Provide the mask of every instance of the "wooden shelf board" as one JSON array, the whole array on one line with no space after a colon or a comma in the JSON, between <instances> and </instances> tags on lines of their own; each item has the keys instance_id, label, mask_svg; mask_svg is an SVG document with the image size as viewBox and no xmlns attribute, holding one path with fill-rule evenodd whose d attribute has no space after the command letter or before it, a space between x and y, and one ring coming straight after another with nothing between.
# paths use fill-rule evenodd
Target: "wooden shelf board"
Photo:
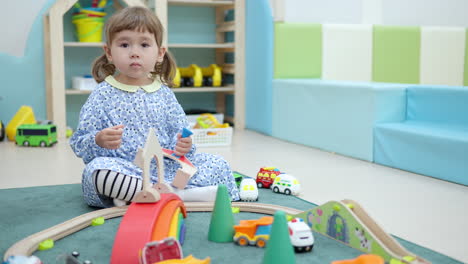
<instances>
[{"instance_id":1,"label":"wooden shelf board","mask_svg":"<svg viewBox=\"0 0 468 264\"><path fill-rule=\"evenodd\" d=\"M234 1L232 0L168 0L168 4L173 5L192 6L225 6L234 5Z\"/></svg>"},{"instance_id":2,"label":"wooden shelf board","mask_svg":"<svg viewBox=\"0 0 468 264\"><path fill-rule=\"evenodd\" d=\"M174 93L181 92L229 92L234 91L234 86L232 85L228 86L218 87L188 87L172 88L172 89Z\"/></svg>"},{"instance_id":3,"label":"wooden shelf board","mask_svg":"<svg viewBox=\"0 0 468 264\"><path fill-rule=\"evenodd\" d=\"M200 44L182 43L170 43L168 44L169 48L209 48L228 49L234 49L235 45L234 43L205 43Z\"/></svg>"},{"instance_id":4,"label":"wooden shelf board","mask_svg":"<svg viewBox=\"0 0 468 264\"><path fill-rule=\"evenodd\" d=\"M230 22L225 22L218 25L216 29L217 32L230 32L235 31L235 21L228 21Z\"/></svg>"},{"instance_id":5,"label":"wooden shelf board","mask_svg":"<svg viewBox=\"0 0 468 264\"><path fill-rule=\"evenodd\" d=\"M173 93L184 92L230 92L234 91L234 85L227 85L229 86L217 87L188 87L172 88ZM65 94L70 95L84 95L89 94L93 91L87 90L67 89L66 90Z\"/></svg>"},{"instance_id":6,"label":"wooden shelf board","mask_svg":"<svg viewBox=\"0 0 468 264\"><path fill-rule=\"evenodd\" d=\"M64 46L67 47L101 47L105 44L102 42L64 42Z\"/></svg>"},{"instance_id":7,"label":"wooden shelf board","mask_svg":"<svg viewBox=\"0 0 468 264\"><path fill-rule=\"evenodd\" d=\"M226 74L235 74L235 65L233 64L224 64L222 67L222 72Z\"/></svg>"}]
</instances>

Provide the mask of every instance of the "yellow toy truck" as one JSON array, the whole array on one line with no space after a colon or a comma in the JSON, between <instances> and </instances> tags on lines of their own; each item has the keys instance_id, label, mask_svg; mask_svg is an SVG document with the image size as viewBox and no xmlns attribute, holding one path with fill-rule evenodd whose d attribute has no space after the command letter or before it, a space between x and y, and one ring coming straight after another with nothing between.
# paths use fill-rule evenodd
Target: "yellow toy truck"
<instances>
[{"instance_id":1,"label":"yellow toy truck","mask_svg":"<svg viewBox=\"0 0 468 264\"><path fill-rule=\"evenodd\" d=\"M211 64L211 65L205 68L202 68L203 81L203 85L205 86L220 87L222 84L222 68L215 64Z\"/></svg>"},{"instance_id":2,"label":"yellow toy truck","mask_svg":"<svg viewBox=\"0 0 468 264\"><path fill-rule=\"evenodd\" d=\"M177 67L176 76L174 80L174 85L180 85L175 87L179 87L183 86L188 87L201 87L203 83L203 77L201 68L195 64L191 64L190 66L184 68L180 67L178 69Z\"/></svg>"}]
</instances>

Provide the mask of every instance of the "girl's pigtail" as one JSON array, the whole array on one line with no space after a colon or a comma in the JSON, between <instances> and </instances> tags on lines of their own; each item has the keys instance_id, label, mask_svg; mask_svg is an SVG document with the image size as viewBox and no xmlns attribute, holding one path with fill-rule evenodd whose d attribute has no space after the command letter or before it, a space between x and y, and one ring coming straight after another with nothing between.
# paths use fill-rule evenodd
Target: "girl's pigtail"
<instances>
[{"instance_id":1,"label":"girl's pigtail","mask_svg":"<svg viewBox=\"0 0 468 264\"><path fill-rule=\"evenodd\" d=\"M166 51L165 55L164 56L163 61L160 66L159 64L160 69L156 69L157 74L159 74L161 81L168 86L171 87L173 86L173 80L175 76L176 70L176 64L175 60L172 55L169 51ZM158 68L158 65L155 67Z\"/></svg>"},{"instance_id":2,"label":"girl's pigtail","mask_svg":"<svg viewBox=\"0 0 468 264\"><path fill-rule=\"evenodd\" d=\"M107 58L106 54L104 53L93 62L92 70L92 74L97 83L99 83L103 81L107 76L112 75L114 74L116 69L114 64L110 63Z\"/></svg>"}]
</instances>

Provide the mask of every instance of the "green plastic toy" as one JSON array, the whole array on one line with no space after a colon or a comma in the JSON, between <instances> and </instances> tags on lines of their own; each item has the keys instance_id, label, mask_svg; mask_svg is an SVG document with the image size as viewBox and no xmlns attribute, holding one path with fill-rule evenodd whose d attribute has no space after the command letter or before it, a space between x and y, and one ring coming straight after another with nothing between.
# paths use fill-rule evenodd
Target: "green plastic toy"
<instances>
[{"instance_id":1,"label":"green plastic toy","mask_svg":"<svg viewBox=\"0 0 468 264\"><path fill-rule=\"evenodd\" d=\"M208 236L208 240L221 243L226 242L232 242L234 234L234 218L233 213L231 207L231 203L227 188L224 184L220 184L217 191L216 198L210 224Z\"/></svg>"},{"instance_id":2,"label":"green plastic toy","mask_svg":"<svg viewBox=\"0 0 468 264\"><path fill-rule=\"evenodd\" d=\"M291 242L288 229L288 225L286 221L286 216L285 212L281 211L277 211L274 215L274 220L273 222L269 240L266 247L262 264L274 264L295 263L295 256L294 249Z\"/></svg>"},{"instance_id":3,"label":"green plastic toy","mask_svg":"<svg viewBox=\"0 0 468 264\"><path fill-rule=\"evenodd\" d=\"M97 226L101 225L105 223L105 221L104 217L96 217L98 218L94 218L92 221L91 225L93 226Z\"/></svg>"},{"instance_id":4,"label":"green plastic toy","mask_svg":"<svg viewBox=\"0 0 468 264\"><path fill-rule=\"evenodd\" d=\"M52 239L48 239L43 241L39 244L38 249L39 250L43 251L44 250L48 250L54 247L54 241Z\"/></svg>"}]
</instances>

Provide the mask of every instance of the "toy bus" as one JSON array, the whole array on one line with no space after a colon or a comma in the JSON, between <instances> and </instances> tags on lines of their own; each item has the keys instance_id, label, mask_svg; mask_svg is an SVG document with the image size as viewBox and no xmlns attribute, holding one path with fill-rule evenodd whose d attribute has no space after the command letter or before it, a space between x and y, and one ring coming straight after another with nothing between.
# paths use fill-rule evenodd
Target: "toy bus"
<instances>
[{"instance_id":1,"label":"toy bus","mask_svg":"<svg viewBox=\"0 0 468 264\"><path fill-rule=\"evenodd\" d=\"M34 146L47 147L51 146L57 142L57 130L55 125L51 124L23 124L18 127L15 138L17 145L28 146Z\"/></svg>"}]
</instances>

